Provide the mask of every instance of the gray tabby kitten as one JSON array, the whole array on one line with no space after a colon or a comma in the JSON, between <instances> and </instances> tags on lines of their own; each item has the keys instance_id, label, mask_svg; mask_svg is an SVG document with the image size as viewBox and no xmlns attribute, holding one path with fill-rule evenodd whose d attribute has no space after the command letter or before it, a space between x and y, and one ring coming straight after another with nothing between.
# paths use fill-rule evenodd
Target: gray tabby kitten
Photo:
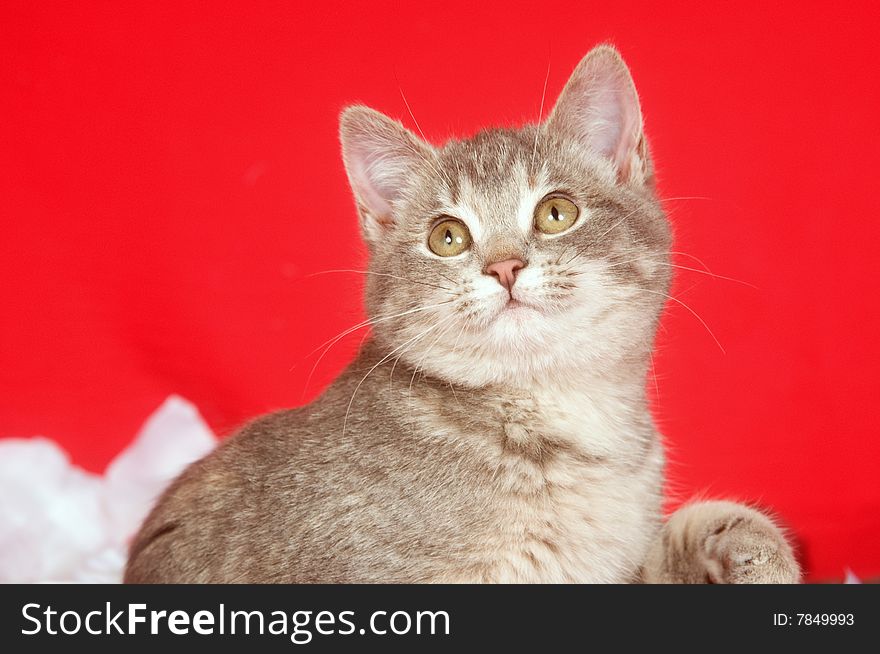
<instances>
[{"instance_id":1,"label":"gray tabby kitten","mask_svg":"<svg viewBox=\"0 0 880 654\"><path fill-rule=\"evenodd\" d=\"M657 324L670 284L670 229L655 191L638 98L630 74L616 50L604 45L591 51L577 67L548 119L539 125L485 131L436 149L384 115L362 106L348 107L341 116L342 152L372 260L365 298L374 333L349 368L312 405L261 417L189 469L166 491L133 543L125 577L132 582L797 582L800 572L781 530L757 510L726 502L699 502L661 520L662 447L646 402L646 376Z\"/></svg>"}]
</instances>

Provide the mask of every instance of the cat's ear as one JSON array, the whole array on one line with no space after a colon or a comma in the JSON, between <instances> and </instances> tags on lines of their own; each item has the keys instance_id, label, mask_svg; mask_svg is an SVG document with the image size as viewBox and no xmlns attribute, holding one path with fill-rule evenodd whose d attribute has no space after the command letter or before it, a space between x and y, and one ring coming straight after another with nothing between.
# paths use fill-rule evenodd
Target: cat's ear
<instances>
[{"instance_id":1,"label":"cat's ear","mask_svg":"<svg viewBox=\"0 0 880 654\"><path fill-rule=\"evenodd\" d=\"M344 164L360 213L364 236L368 243L377 242L396 222L394 207L414 170L420 162L432 156L432 147L414 135L401 124L376 111L364 106L350 106L343 111L340 118L340 137Z\"/></svg>"},{"instance_id":2,"label":"cat's ear","mask_svg":"<svg viewBox=\"0 0 880 654\"><path fill-rule=\"evenodd\" d=\"M618 51L610 45L601 45L591 50L579 63L566 84L546 124L547 129L560 131L567 137L577 139L590 150L608 159L614 164L620 180L646 181L650 176L650 163L643 131L642 118L638 96L630 72Z\"/></svg>"}]
</instances>

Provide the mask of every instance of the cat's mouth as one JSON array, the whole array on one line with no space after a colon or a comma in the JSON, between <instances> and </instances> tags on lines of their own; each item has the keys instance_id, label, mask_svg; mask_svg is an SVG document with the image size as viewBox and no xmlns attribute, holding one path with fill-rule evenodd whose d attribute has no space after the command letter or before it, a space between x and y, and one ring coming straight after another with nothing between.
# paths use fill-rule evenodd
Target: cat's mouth
<instances>
[{"instance_id":1,"label":"cat's mouth","mask_svg":"<svg viewBox=\"0 0 880 654\"><path fill-rule=\"evenodd\" d=\"M530 314L539 313L539 308L521 299L516 299L511 296L498 312L496 317L509 316L519 318L527 318Z\"/></svg>"}]
</instances>

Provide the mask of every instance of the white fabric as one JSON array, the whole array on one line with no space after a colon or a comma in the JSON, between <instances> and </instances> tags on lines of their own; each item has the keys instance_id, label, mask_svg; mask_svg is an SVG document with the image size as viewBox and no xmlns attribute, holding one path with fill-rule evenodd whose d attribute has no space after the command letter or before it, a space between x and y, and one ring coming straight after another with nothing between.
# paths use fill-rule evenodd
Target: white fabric
<instances>
[{"instance_id":1,"label":"white fabric","mask_svg":"<svg viewBox=\"0 0 880 654\"><path fill-rule=\"evenodd\" d=\"M0 439L0 583L31 582L117 582L121 580L128 542L168 483L188 465L214 449L216 438L193 405L177 396L170 396L147 421L131 445L113 460L102 477L71 464L68 456L57 444L46 438Z\"/></svg>"}]
</instances>

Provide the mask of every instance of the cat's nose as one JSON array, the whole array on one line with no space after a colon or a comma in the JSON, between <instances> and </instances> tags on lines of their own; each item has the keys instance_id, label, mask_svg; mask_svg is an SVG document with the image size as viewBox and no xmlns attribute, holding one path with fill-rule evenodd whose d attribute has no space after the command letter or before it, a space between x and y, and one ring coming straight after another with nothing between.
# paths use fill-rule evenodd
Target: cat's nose
<instances>
[{"instance_id":1,"label":"cat's nose","mask_svg":"<svg viewBox=\"0 0 880 654\"><path fill-rule=\"evenodd\" d=\"M497 277L499 283L506 288L509 292L513 286L516 280L517 272L526 265L523 261L517 258L512 258L501 261L492 263L485 267L484 274L493 275Z\"/></svg>"}]
</instances>

